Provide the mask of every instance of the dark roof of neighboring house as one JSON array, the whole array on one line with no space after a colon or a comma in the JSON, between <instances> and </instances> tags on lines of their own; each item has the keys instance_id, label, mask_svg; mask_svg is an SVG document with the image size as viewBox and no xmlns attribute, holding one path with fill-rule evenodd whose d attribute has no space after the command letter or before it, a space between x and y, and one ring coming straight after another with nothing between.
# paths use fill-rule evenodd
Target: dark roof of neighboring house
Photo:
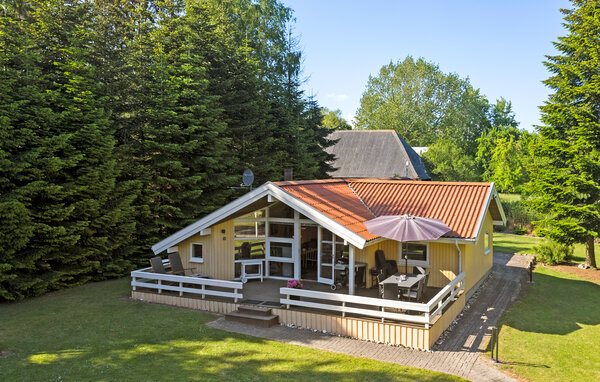
<instances>
[{"instance_id":1,"label":"dark roof of neighboring house","mask_svg":"<svg viewBox=\"0 0 600 382\"><path fill-rule=\"evenodd\" d=\"M419 155L414 151L412 147L393 130L336 130L329 135L327 139L338 140L336 144L327 148L327 152L335 155L336 159L332 164L335 170L330 173L331 177L340 178L350 177L357 178L400 178L430 180L431 178L428 174Z\"/></svg>"}]
</instances>

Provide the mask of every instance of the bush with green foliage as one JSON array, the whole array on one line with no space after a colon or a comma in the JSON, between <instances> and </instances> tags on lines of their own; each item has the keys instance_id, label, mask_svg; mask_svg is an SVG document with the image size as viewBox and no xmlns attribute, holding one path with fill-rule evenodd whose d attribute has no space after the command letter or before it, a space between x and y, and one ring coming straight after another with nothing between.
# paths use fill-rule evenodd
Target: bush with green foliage
<instances>
[{"instance_id":1,"label":"bush with green foliage","mask_svg":"<svg viewBox=\"0 0 600 382\"><path fill-rule=\"evenodd\" d=\"M502 205L507 219L507 224L513 227L514 233L525 233L533 229L533 222L539 220L543 217L538 213L527 208L521 200L513 200L511 201L502 201Z\"/></svg>"},{"instance_id":2,"label":"bush with green foliage","mask_svg":"<svg viewBox=\"0 0 600 382\"><path fill-rule=\"evenodd\" d=\"M574 251L574 246L559 243L550 239L546 239L543 243L538 246L534 247L534 251L536 254L536 259L548 265L552 265L559 264L563 262L568 261L572 258Z\"/></svg>"}]
</instances>

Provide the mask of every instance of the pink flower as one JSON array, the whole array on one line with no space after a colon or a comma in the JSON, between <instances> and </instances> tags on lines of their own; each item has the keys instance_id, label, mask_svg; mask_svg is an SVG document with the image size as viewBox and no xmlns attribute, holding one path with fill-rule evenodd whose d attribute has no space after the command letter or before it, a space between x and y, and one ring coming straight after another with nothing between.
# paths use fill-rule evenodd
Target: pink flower
<instances>
[{"instance_id":1,"label":"pink flower","mask_svg":"<svg viewBox=\"0 0 600 382\"><path fill-rule=\"evenodd\" d=\"M287 285L288 288L302 288L303 286L300 280L299 280L291 279L293 280L288 280Z\"/></svg>"}]
</instances>

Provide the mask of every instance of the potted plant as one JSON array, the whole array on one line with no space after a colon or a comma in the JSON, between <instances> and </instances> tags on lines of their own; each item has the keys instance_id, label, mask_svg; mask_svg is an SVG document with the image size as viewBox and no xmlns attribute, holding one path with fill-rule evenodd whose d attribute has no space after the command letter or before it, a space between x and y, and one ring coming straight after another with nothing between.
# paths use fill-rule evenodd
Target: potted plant
<instances>
[{"instance_id":1,"label":"potted plant","mask_svg":"<svg viewBox=\"0 0 600 382\"><path fill-rule=\"evenodd\" d=\"M298 289L302 289L303 287L301 280L291 279L292 280L288 280L287 285L288 288ZM291 294L290 299L299 300L300 300L300 296L296 296L292 295Z\"/></svg>"}]
</instances>

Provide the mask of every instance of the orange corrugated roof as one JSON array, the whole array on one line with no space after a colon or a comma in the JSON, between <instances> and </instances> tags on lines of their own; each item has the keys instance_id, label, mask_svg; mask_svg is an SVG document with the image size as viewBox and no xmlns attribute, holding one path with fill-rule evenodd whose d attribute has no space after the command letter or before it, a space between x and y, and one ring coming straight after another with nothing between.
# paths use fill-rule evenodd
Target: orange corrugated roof
<instances>
[{"instance_id":1,"label":"orange corrugated roof","mask_svg":"<svg viewBox=\"0 0 600 382\"><path fill-rule=\"evenodd\" d=\"M279 182L274 183L285 191L313 207L332 219L368 240L376 239L378 236L370 234L363 223L375 217L361 201L344 180L317 180L315 181L301 181Z\"/></svg>"},{"instance_id":2,"label":"orange corrugated roof","mask_svg":"<svg viewBox=\"0 0 600 382\"><path fill-rule=\"evenodd\" d=\"M453 230L444 237L475 238L477 227L491 187L491 183L443 182L430 182L387 179L333 179L327 180L276 182L275 184L287 192L318 210L368 240L378 237L369 233L363 223L377 216L409 214L423 217L440 219Z\"/></svg>"}]
</instances>

